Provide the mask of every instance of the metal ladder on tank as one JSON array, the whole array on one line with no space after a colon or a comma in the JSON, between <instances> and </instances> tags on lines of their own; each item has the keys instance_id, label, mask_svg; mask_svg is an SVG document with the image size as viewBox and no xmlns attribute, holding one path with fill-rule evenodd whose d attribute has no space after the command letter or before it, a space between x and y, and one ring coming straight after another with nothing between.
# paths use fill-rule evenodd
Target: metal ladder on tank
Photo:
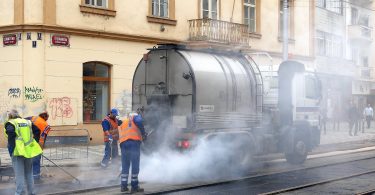
<instances>
[{"instance_id":1,"label":"metal ladder on tank","mask_svg":"<svg viewBox=\"0 0 375 195\"><path fill-rule=\"evenodd\" d=\"M263 105L263 80L260 69L259 68L255 62L250 56L246 55L247 60L251 62L250 65L252 66L250 66L255 75L256 83L256 113L262 113Z\"/></svg>"}]
</instances>

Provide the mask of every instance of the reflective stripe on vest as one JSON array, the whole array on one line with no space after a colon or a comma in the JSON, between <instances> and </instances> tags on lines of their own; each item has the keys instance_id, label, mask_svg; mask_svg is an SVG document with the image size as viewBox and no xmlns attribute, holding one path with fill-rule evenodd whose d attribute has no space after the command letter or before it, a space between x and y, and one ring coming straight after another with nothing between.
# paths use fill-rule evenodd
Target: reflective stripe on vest
<instances>
[{"instance_id":1,"label":"reflective stripe on vest","mask_svg":"<svg viewBox=\"0 0 375 195\"><path fill-rule=\"evenodd\" d=\"M115 121L111 119L107 116L103 119L104 122L104 120L108 121L110 125L110 129L107 131L105 131L103 132L104 136L104 142L108 142L109 141L109 137L107 137L111 134L113 139L116 140L120 139L119 138L118 123L117 119L115 119Z\"/></svg>"},{"instance_id":2,"label":"reflective stripe on vest","mask_svg":"<svg viewBox=\"0 0 375 195\"><path fill-rule=\"evenodd\" d=\"M137 140L141 141L142 139L142 137L138 127L136 125L133 120L133 117L129 117L131 118L126 119L123 123L119 128L119 134L120 138L119 139L120 143L121 143L127 140Z\"/></svg>"},{"instance_id":3,"label":"reflective stripe on vest","mask_svg":"<svg viewBox=\"0 0 375 195\"><path fill-rule=\"evenodd\" d=\"M15 156L22 156L26 158L32 158L42 153L42 150L38 143L37 143L33 137L33 135L31 125L31 121L25 119L17 118L18 119L14 119L7 121L10 123L15 126L16 140L16 145L13 154ZM5 133L6 137L8 136Z\"/></svg>"},{"instance_id":4,"label":"reflective stripe on vest","mask_svg":"<svg viewBox=\"0 0 375 195\"><path fill-rule=\"evenodd\" d=\"M26 146L27 146L32 143L33 139L32 129L31 128L31 124L29 120L26 120L26 123L18 122L16 123L17 127L15 128L16 130L16 134L18 135L16 139L19 140L23 141L25 145ZM31 131L29 132L26 131L22 132L20 127L26 127L29 126ZM22 135L23 133L27 135L24 136ZM26 138L28 138L28 140L23 140ZM29 135L26 134L29 133Z\"/></svg>"}]
</instances>

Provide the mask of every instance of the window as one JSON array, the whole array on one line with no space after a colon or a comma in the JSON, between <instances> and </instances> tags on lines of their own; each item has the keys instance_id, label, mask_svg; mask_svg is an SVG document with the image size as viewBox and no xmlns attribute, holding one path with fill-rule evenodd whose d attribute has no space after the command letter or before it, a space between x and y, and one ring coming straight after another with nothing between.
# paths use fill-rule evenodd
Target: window
<instances>
[{"instance_id":1,"label":"window","mask_svg":"<svg viewBox=\"0 0 375 195\"><path fill-rule=\"evenodd\" d=\"M339 14L342 14L343 8L342 10L343 5L342 0L317 0L316 4L317 6L328 10Z\"/></svg>"},{"instance_id":2,"label":"window","mask_svg":"<svg viewBox=\"0 0 375 195\"><path fill-rule=\"evenodd\" d=\"M358 10L355 8L351 8L351 24L353 25L358 23Z\"/></svg>"},{"instance_id":3,"label":"window","mask_svg":"<svg viewBox=\"0 0 375 195\"><path fill-rule=\"evenodd\" d=\"M115 17L116 15L115 7L114 2L116 0L81 0L80 9L81 12L84 13L91 14L100 15L108 17Z\"/></svg>"},{"instance_id":4,"label":"window","mask_svg":"<svg viewBox=\"0 0 375 195\"><path fill-rule=\"evenodd\" d=\"M293 10L294 6L293 7L294 1L292 0L288 0L288 32L289 38L293 37L294 36L293 33L294 24L293 22L294 8ZM284 21L283 17L284 13L284 0L279 0L279 35L282 35L283 33L283 25Z\"/></svg>"},{"instance_id":5,"label":"window","mask_svg":"<svg viewBox=\"0 0 375 195\"><path fill-rule=\"evenodd\" d=\"M101 120L107 113L109 109L109 93L110 75L109 66L105 64L98 62L88 62L83 64L83 122L97 121Z\"/></svg>"},{"instance_id":6,"label":"window","mask_svg":"<svg viewBox=\"0 0 375 195\"><path fill-rule=\"evenodd\" d=\"M358 24L368 27L369 27L369 15L361 15L361 16L358 20Z\"/></svg>"},{"instance_id":7,"label":"window","mask_svg":"<svg viewBox=\"0 0 375 195\"><path fill-rule=\"evenodd\" d=\"M351 51L351 56L350 56L352 61L357 65L359 64L359 58L360 54L359 49L360 48L352 46Z\"/></svg>"},{"instance_id":8,"label":"window","mask_svg":"<svg viewBox=\"0 0 375 195\"><path fill-rule=\"evenodd\" d=\"M318 99L320 95L319 90L320 92L319 87L318 80L315 78L311 76L306 76L305 79L305 94L306 98L313 99Z\"/></svg>"},{"instance_id":9,"label":"window","mask_svg":"<svg viewBox=\"0 0 375 195\"><path fill-rule=\"evenodd\" d=\"M175 0L149 0L149 13L147 16L147 21L151 23L157 23L165 25L169 25L176 26L177 22L175 19Z\"/></svg>"},{"instance_id":10,"label":"window","mask_svg":"<svg viewBox=\"0 0 375 195\"><path fill-rule=\"evenodd\" d=\"M218 0L201 0L201 4L202 10L201 9L202 18L205 18L218 19Z\"/></svg>"},{"instance_id":11,"label":"window","mask_svg":"<svg viewBox=\"0 0 375 195\"><path fill-rule=\"evenodd\" d=\"M368 58L369 57L365 56L363 57L362 58L362 65L365 67L369 67Z\"/></svg>"},{"instance_id":12,"label":"window","mask_svg":"<svg viewBox=\"0 0 375 195\"><path fill-rule=\"evenodd\" d=\"M107 0L85 0L85 5L94 6L94 7L107 8Z\"/></svg>"},{"instance_id":13,"label":"window","mask_svg":"<svg viewBox=\"0 0 375 195\"><path fill-rule=\"evenodd\" d=\"M155 16L159 17L163 17L167 18L168 16L168 0L152 0L152 15Z\"/></svg>"},{"instance_id":14,"label":"window","mask_svg":"<svg viewBox=\"0 0 375 195\"><path fill-rule=\"evenodd\" d=\"M256 0L244 0L244 24L248 25L249 32L256 32Z\"/></svg>"},{"instance_id":15,"label":"window","mask_svg":"<svg viewBox=\"0 0 375 195\"><path fill-rule=\"evenodd\" d=\"M328 33L320 31L317 31L316 34L316 40L317 50L316 48L317 55L331 57L342 57L342 53L343 45L342 37Z\"/></svg>"}]
</instances>

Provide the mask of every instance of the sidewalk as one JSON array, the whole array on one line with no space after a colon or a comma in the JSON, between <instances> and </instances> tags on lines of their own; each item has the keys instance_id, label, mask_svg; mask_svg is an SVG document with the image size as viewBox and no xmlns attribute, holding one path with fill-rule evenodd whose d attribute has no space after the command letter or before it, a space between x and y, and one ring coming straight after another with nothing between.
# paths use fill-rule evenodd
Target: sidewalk
<instances>
[{"instance_id":1,"label":"sidewalk","mask_svg":"<svg viewBox=\"0 0 375 195\"><path fill-rule=\"evenodd\" d=\"M326 135L322 129L321 134L321 140L320 145L323 145L341 143L347 142L362 141L375 140L375 122L372 122L371 127L369 130L366 125L365 123L364 133L363 134L361 130L357 132L357 136L350 136L349 133L349 126L347 122L341 122L340 125L340 129L338 130L333 130L333 124L329 122L328 122L326 128L327 126Z\"/></svg>"}]
</instances>

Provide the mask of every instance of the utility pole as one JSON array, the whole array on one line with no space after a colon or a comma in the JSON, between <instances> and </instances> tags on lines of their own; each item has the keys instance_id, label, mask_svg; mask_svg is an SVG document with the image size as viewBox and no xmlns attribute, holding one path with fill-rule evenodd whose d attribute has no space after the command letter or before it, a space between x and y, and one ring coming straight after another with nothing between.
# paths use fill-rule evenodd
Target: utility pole
<instances>
[{"instance_id":1,"label":"utility pole","mask_svg":"<svg viewBox=\"0 0 375 195\"><path fill-rule=\"evenodd\" d=\"M288 0L283 0L283 29L283 39L282 37L283 43L283 59L285 62L288 58L288 45L289 41L288 34L288 24L289 20L288 13Z\"/></svg>"}]
</instances>

